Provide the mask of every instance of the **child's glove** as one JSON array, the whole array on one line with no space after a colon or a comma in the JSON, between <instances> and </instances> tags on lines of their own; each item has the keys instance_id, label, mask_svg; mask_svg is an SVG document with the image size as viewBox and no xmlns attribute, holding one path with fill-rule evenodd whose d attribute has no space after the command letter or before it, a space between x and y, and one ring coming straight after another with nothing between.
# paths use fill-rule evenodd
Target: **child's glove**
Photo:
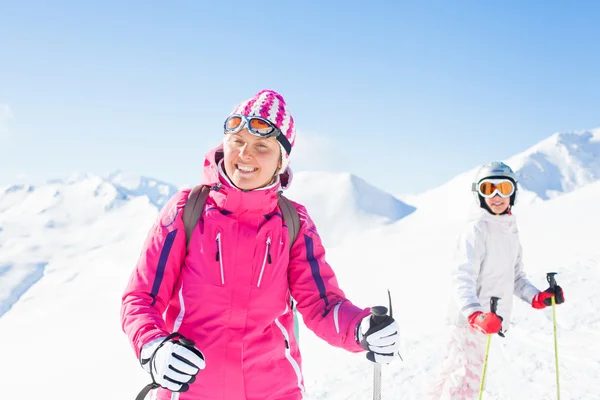
<instances>
[{"instance_id":1,"label":"child's glove","mask_svg":"<svg viewBox=\"0 0 600 400\"><path fill-rule=\"evenodd\" d=\"M476 329L482 333L487 334L494 334L500 332L502 328L502 324L503 318L491 312L485 313L478 311L469 316L468 321L471 326Z\"/></svg>"},{"instance_id":2,"label":"child's glove","mask_svg":"<svg viewBox=\"0 0 600 400\"><path fill-rule=\"evenodd\" d=\"M536 309L542 309L552 304L551 301L552 297L555 297L555 303L560 304L564 303L565 299L563 289L559 286L555 286L554 288L550 287L543 292L538 293L532 300L532 307Z\"/></svg>"}]
</instances>

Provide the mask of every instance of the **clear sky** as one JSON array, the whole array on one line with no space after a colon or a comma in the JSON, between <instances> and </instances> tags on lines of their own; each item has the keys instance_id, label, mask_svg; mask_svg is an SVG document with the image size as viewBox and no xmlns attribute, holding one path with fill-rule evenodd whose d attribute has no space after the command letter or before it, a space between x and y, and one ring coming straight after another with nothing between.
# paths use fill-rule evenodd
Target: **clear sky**
<instances>
[{"instance_id":1,"label":"clear sky","mask_svg":"<svg viewBox=\"0 0 600 400\"><path fill-rule=\"evenodd\" d=\"M0 3L0 184L35 183L54 178L66 178L74 171L105 175L118 169L179 184L198 184L204 153L221 140L223 121L236 104L263 88L277 89L286 99L298 127L298 144L290 159L295 170L315 169L351 172L395 194L416 193L437 186L461 172L492 159L506 159L556 132L600 127L600 2L530 1L244 1L68 1L52 2L17 0Z\"/></svg>"}]
</instances>

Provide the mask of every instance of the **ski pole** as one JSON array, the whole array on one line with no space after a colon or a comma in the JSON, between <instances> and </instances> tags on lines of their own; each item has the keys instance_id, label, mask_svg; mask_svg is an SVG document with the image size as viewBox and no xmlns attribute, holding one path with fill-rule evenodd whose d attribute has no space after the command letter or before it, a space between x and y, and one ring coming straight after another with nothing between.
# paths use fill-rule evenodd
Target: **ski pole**
<instances>
[{"instance_id":1,"label":"ski pole","mask_svg":"<svg viewBox=\"0 0 600 400\"><path fill-rule=\"evenodd\" d=\"M373 362L374 362L373 387L373 400L381 400L381 365L375 359L374 353L369 353L366 358ZM370 308L371 314L370 325L375 326L379 324L384 323L387 318L388 310L385 306L375 306ZM392 318L392 308L391 295L388 288L389 310L389 317ZM368 346L361 343L366 350ZM402 360L402 358L399 353L398 354Z\"/></svg>"},{"instance_id":2,"label":"ski pole","mask_svg":"<svg viewBox=\"0 0 600 400\"><path fill-rule=\"evenodd\" d=\"M381 400L381 364L374 362L373 388L373 400ZM375 306L371 308L371 322L373 326L383 322L387 314L387 308L383 306Z\"/></svg>"},{"instance_id":3,"label":"ski pole","mask_svg":"<svg viewBox=\"0 0 600 400\"><path fill-rule=\"evenodd\" d=\"M375 358L372 359L375 363L373 366L373 400L381 400L381 364L375 362ZM371 323L376 324L382 323L386 316L388 311L385 307L381 306L371 307ZM390 317L393 318L392 303L392 296L388 288L388 299L390 307ZM400 356L400 353L397 354Z\"/></svg>"},{"instance_id":4,"label":"ski pole","mask_svg":"<svg viewBox=\"0 0 600 400\"><path fill-rule=\"evenodd\" d=\"M555 359L556 379L557 399L560 400L560 389L559 368L558 353L557 334L556 311L556 289L557 283L554 276L558 273L552 272L547 273L547 281L549 282L550 286L554 293L554 295L551 300L553 319L554 348L555 352Z\"/></svg>"},{"instance_id":5,"label":"ski pole","mask_svg":"<svg viewBox=\"0 0 600 400\"><path fill-rule=\"evenodd\" d=\"M480 385L479 395L478 399L481 400L483 395L488 360L489 352L491 341L492 334L488 334L486 349L483 370ZM492 313L496 314L497 308L497 303L499 299L498 297L491 297L490 302L490 307ZM502 336L500 331L499 334Z\"/></svg>"}]
</instances>

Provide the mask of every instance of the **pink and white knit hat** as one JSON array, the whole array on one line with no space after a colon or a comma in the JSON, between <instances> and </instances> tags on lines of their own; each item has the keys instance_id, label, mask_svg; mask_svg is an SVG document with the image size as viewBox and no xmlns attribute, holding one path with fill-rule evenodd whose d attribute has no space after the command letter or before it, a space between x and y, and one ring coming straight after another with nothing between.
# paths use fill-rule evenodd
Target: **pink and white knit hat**
<instances>
[{"instance_id":1,"label":"pink and white knit hat","mask_svg":"<svg viewBox=\"0 0 600 400\"><path fill-rule=\"evenodd\" d=\"M282 167L280 171L284 172L289 163L289 155L295 143L296 132L293 118L289 110L283 97L278 93L272 90L267 89L259 92L252 98L241 103L232 111L231 115L236 114L247 116L258 116L267 119L275 125L283 134L289 143L289 146L284 146L279 140L282 156Z\"/></svg>"}]
</instances>

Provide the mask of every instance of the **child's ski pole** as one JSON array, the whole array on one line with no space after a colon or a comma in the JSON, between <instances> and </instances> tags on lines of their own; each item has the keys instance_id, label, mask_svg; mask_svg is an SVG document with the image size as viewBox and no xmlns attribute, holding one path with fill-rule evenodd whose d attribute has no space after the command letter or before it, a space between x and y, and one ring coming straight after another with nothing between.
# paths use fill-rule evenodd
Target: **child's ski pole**
<instances>
[{"instance_id":1,"label":"child's ski pole","mask_svg":"<svg viewBox=\"0 0 600 400\"><path fill-rule=\"evenodd\" d=\"M487 368L488 358L492 335L488 334L486 349L483 370L480 385L479 395L478 399L481 400L482 398L485 384L485 380ZM497 308L497 303L499 299L498 297L491 297L490 304L492 313L496 314ZM501 332L498 333L501 334Z\"/></svg>"}]
</instances>

